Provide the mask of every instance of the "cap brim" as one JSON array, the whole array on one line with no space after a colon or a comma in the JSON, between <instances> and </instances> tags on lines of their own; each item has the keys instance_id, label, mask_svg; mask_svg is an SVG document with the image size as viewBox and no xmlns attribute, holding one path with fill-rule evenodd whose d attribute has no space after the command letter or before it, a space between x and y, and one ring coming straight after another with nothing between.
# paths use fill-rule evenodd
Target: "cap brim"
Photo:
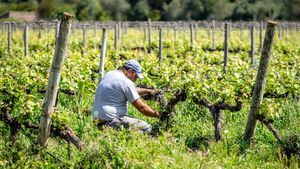
<instances>
[{"instance_id":1,"label":"cap brim","mask_svg":"<svg viewBox=\"0 0 300 169\"><path fill-rule=\"evenodd\" d=\"M139 79L143 79L144 78L142 74L143 73L137 73L137 75Z\"/></svg>"}]
</instances>

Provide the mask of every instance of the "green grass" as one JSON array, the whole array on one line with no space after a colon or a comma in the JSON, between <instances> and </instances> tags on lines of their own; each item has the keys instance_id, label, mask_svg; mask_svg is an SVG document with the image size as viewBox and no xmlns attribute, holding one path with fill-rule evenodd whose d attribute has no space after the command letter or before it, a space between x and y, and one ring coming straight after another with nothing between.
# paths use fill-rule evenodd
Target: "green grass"
<instances>
[{"instance_id":1,"label":"green grass","mask_svg":"<svg viewBox=\"0 0 300 169\"><path fill-rule=\"evenodd\" d=\"M24 134L21 135L16 145L13 147L8 146L8 138L9 134L2 123L0 128L3 128L1 138L0 150L1 163L2 167L11 167L16 168L24 166L42 168L70 167L97 168L202 168L240 168L244 167L251 168L299 168L299 156L294 156L289 160L281 153L281 147L276 141L272 134L260 123L258 123L254 139L249 147L242 139L248 108L244 108L239 112L232 113L228 112L223 112L223 139L219 142L213 141L213 133L212 122L207 110L200 108L196 111L192 112L185 112L183 107L187 105L183 104L177 107L179 115L174 118L174 126L160 135L154 137L135 131L122 130L118 131L108 128L106 128L102 131L97 130L91 118L84 116L82 120L83 125L81 129L82 131L80 135L86 146L83 151L79 151L72 145L68 145L66 142L59 139L50 139L50 143L47 150L38 149L32 141L36 139L33 133L27 133L29 137ZM286 111L285 117L280 117L276 120L274 125L284 137L291 133L299 133L299 128L297 123L299 122L300 107L299 102L294 101L281 106L283 107L279 110ZM199 141L195 143L202 146L195 147L191 147L189 141L201 136L207 138L207 142ZM74 129L78 130L74 125L81 124L80 120L76 120L71 124ZM55 155L58 159L50 156L47 152ZM131 111L135 116L139 116L135 111ZM72 118L70 119L76 119L75 113ZM150 119L144 118L143 119L151 121ZM153 119L152 123L157 122Z\"/></svg>"}]
</instances>

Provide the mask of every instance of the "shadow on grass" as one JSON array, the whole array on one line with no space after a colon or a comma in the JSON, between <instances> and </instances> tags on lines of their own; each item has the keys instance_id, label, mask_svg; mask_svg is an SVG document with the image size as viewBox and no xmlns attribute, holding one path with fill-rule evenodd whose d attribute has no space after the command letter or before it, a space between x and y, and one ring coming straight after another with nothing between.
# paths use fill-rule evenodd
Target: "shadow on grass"
<instances>
[{"instance_id":1,"label":"shadow on grass","mask_svg":"<svg viewBox=\"0 0 300 169\"><path fill-rule=\"evenodd\" d=\"M203 136L199 135L197 136L191 136L187 137L185 141L185 145L190 149L194 151L199 150L207 150L207 149L209 146L210 142L214 142L215 141L213 137L209 136Z\"/></svg>"}]
</instances>

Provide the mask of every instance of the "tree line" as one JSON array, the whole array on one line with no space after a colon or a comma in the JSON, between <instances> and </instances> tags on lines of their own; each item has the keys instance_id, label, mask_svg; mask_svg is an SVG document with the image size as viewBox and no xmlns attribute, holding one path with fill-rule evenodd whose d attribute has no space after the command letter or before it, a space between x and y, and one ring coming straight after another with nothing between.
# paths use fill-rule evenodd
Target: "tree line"
<instances>
[{"instance_id":1,"label":"tree line","mask_svg":"<svg viewBox=\"0 0 300 169\"><path fill-rule=\"evenodd\" d=\"M291 20L300 20L300 0L216 0L0 0L0 9L3 13L11 10L24 11L37 11L42 18L49 19L54 19L60 16L61 12L67 12L73 15L78 21L93 20L103 21L108 20L116 20L120 21L125 20L131 21L146 20L150 19L155 21L192 20L249 20L263 20L268 19Z\"/></svg>"}]
</instances>

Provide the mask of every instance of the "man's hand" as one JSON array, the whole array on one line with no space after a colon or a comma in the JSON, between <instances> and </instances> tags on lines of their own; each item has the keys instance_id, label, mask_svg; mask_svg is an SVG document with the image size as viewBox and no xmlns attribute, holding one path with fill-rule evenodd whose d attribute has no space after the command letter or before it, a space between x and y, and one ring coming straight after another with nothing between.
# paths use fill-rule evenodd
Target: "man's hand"
<instances>
[{"instance_id":1,"label":"man's hand","mask_svg":"<svg viewBox=\"0 0 300 169\"><path fill-rule=\"evenodd\" d=\"M160 115L159 119L161 120L159 121L165 121L170 118L171 114L172 113L162 112Z\"/></svg>"},{"instance_id":2,"label":"man's hand","mask_svg":"<svg viewBox=\"0 0 300 169\"><path fill-rule=\"evenodd\" d=\"M160 119L161 114L157 111L155 111L156 117L156 118Z\"/></svg>"}]
</instances>

